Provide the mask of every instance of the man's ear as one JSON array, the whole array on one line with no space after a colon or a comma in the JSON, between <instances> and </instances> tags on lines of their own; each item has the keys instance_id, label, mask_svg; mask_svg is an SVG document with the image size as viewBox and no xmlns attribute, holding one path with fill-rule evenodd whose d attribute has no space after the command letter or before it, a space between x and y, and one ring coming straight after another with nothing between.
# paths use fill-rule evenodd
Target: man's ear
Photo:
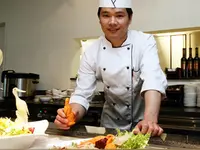
<instances>
[{"instance_id":1,"label":"man's ear","mask_svg":"<svg viewBox=\"0 0 200 150\"><path fill-rule=\"evenodd\" d=\"M130 25L132 23L133 13L130 17L129 24Z\"/></svg>"}]
</instances>

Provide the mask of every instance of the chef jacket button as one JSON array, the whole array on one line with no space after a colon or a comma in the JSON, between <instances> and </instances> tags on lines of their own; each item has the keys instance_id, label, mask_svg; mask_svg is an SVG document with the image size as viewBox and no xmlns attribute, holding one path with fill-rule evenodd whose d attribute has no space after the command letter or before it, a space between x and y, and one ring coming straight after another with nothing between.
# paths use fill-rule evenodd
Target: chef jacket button
<instances>
[{"instance_id":1,"label":"chef jacket button","mask_svg":"<svg viewBox=\"0 0 200 150\"><path fill-rule=\"evenodd\" d=\"M104 50L106 50L106 47L103 47Z\"/></svg>"},{"instance_id":2,"label":"chef jacket button","mask_svg":"<svg viewBox=\"0 0 200 150\"><path fill-rule=\"evenodd\" d=\"M117 118L117 120L120 120L120 118Z\"/></svg>"},{"instance_id":3,"label":"chef jacket button","mask_svg":"<svg viewBox=\"0 0 200 150\"><path fill-rule=\"evenodd\" d=\"M103 68L104 72L106 69L107 68Z\"/></svg>"},{"instance_id":4,"label":"chef jacket button","mask_svg":"<svg viewBox=\"0 0 200 150\"><path fill-rule=\"evenodd\" d=\"M129 66L127 66L127 69L129 69Z\"/></svg>"},{"instance_id":5,"label":"chef jacket button","mask_svg":"<svg viewBox=\"0 0 200 150\"><path fill-rule=\"evenodd\" d=\"M127 105L128 109L130 106L128 103Z\"/></svg>"},{"instance_id":6,"label":"chef jacket button","mask_svg":"<svg viewBox=\"0 0 200 150\"><path fill-rule=\"evenodd\" d=\"M130 47L128 47L127 50L130 50Z\"/></svg>"},{"instance_id":7,"label":"chef jacket button","mask_svg":"<svg viewBox=\"0 0 200 150\"><path fill-rule=\"evenodd\" d=\"M117 105L115 104L117 103L113 103L113 106Z\"/></svg>"},{"instance_id":8,"label":"chef jacket button","mask_svg":"<svg viewBox=\"0 0 200 150\"><path fill-rule=\"evenodd\" d=\"M107 86L108 89L111 87Z\"/></svg>"},{"instance_id":9,"label":"chef jacket button","mask_svg":"<svg viewBox=\"0 0 200 150\"><path fill-rule=\"evenodd\" d=\"M128 90L131 88L127 87L127 91Z\"/></svg>"}]
</instances>

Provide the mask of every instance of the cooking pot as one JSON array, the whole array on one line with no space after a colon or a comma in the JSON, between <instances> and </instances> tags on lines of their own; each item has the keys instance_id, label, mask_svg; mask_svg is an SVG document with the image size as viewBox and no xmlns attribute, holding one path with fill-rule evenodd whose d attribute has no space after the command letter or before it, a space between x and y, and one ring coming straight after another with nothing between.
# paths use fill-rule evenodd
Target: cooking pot
<instances>
[{"instance_id":1,"label":"cooking pot","mask_svg":"<svg viewBox=\"0 0 200 150\"><path fill-rule=\"evenodd\" d=\"M36 88L36 84L40 83L39 82L39 76L38 74L30 73L17 73L13 70L6 70L2 72L1 81L3 84L3 96L4 98L9 97L14 97L12 93L12 89L15 87L16 87L27 92L23 93L18 93L19 98L20 97L24 97L28 98L29 97L33 97L35 96Z\"/></svg>"}]
</instances>

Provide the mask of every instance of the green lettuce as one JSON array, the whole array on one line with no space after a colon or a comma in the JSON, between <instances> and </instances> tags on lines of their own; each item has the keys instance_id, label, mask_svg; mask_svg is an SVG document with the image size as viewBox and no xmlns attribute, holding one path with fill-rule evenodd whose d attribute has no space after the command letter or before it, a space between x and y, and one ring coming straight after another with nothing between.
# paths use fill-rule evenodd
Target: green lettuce
<instances>
[{"instance_id":1,"label":"green lettuce","mask_svg":"<svg viewBox=\"0 0 200 150\"><path fill-rule=\"evenodd\" d=\"M17 124L14 122L10 120L12 119L6 118L0 118L0 136L11 136L23 134L31 134L31 131L27 128L23 126Z\"/></svg>"},{"instance_id":2,"label":"green lettuce","mask_svg":"<svg viewBox=\"0 0 200 150\"><path fill-rule=\"evenodd\" d=\"M148 143L151 136L150 134L144 134L146 135L140 134L135 135L133 132L123 131L117 130L117 132L118 132L116 137L114 141L114 144L116 144L118 148L123 149L142 149L146 147L147 145L148 147Z\"/></svg>"}]
</instances>

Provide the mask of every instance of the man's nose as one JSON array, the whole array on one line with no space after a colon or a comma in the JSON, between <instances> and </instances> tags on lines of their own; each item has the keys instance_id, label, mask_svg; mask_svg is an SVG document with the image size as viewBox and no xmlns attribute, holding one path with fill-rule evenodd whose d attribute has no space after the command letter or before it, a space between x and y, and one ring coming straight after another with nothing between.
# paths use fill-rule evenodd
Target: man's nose
<instances>
[{"instance_id":1,"label":"man's nose","mask_svg":"<svg viewBox=\"0 0 200 150\"><path fill-rule=\"evenodd\" d=\"M116 16L115 18L114 16L110 18L109 24L112 25L116 25L117 23Z\"/></svg>"}]
</instances>

